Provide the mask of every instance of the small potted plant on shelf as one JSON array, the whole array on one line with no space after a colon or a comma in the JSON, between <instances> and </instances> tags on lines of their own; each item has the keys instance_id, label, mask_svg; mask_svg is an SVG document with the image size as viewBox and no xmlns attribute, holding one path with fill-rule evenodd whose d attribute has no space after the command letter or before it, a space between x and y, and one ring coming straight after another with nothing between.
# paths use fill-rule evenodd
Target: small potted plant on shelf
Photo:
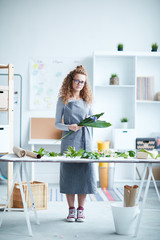
<instances>
[{"instance_id":1,"label":"small potted plant on shelf","mask_svg":"<svg viewBox=\"0 0 160 240\"><path fill-rule=\"evenodd\" d=\"M117 47L118 52L119 51L123 51L123 44L121 43L119 43Z\"/></svg>"},{"instance_id":2,"label":"small potted plant on shelf","mask_svg":"<svg viewBox=\"0 0 160 240\"><path fill-rule=\"evenodd\" d=\"M112 74L110 78L110 85L119 85L119 78L117 74Z\"/></svg>"},{"instance_id":3,"label":"small potted plant on shelf","mask_svg":"<svg viewBox=\"0 0 160 240\"><path fill-rule=\"evenodd\" d=\"M124 129L128 128L128 119L125 117L121 119L122 128Z\"/></svg>"},{"instance_id":4,"label":"small potted plant on shelf","mask_svg":"<svg viewBox=\"0 0 160 240\"><path fill-rule=\"evenodd\" d=\"M152 44L152 50L150 51L155 52L156 52L158 48L158 47L157 43L153 43L155 44Z\"/></svg>"}]
</instances>

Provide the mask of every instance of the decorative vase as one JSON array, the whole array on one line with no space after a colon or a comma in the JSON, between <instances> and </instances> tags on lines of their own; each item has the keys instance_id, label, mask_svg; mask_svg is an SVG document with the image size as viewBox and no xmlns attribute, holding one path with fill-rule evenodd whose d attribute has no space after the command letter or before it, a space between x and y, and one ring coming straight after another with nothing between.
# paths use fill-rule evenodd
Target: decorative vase
<instances>
[{"instance_id":1,"label":"decorative vase","mask_svg":"<svg viewBox=\"0 0 160 240\"><path fill-rule=\"evenodd\" d=\"M123 47L118 47L117 50L119 51L123 51Z\"/></svg>"},{"instance_id":2,"label":"decorative vase","mask_svg":"<svg viewBox=\"0 0 160 240\"><path fill-rule=\"evenodd\" d=\"M152 49L151 51L153 52L157 52L157 49Z\"/></svg>"},{"instance_id":3,"label":"decorative vase","mask_svg":"<svg viewBox=\"0 0 160 240\"><path fill-rule=\"evenodd\" d=\"M128 122L121 122L122 126L123 129L127 129L128 127Z\"/></svg>"},{"instance_id":4,"label":"decorative vase","mask_svg":"<svg viewBox=\"0 0 160 240\"><path fill-rule=\"evenodd\" d=\"M117 77L114 77L110 78L110 85L119 85L119 78Z\"/></svg>"}]
</instances>

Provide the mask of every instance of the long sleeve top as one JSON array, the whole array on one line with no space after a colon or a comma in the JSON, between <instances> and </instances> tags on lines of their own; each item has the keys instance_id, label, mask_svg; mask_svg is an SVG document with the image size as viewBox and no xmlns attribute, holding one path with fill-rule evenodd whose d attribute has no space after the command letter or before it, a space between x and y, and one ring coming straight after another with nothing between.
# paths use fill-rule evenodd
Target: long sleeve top
<instances>
[{"instance_id":1,"label":"long sleeve top","mask_svg":"<svg viewBox=\"0 0 160 240\"><path fill-rule=\"evenodd\" d=\"M56 110L56 115L55 126L56 128L61 130L64 131L69 131L68 126L68 125L62 123L62 120L64 112L64 108L65 104L63 103L62 98L60 98L57 103Z\"/></svg>"},{"instance_id":2,"label":"long sleeve top","mask_svg":"<svg viewBox=\"0 0 160 240\"><path fill-rule=\"evenodd\" d=\"M64 131L71 131L68 128L68 124L66 124L62 123L62 121L64 113L64 109L65 105L62 100L62 98L59 98L57 104L56 109L56 113L55 126L56 128L61 130ZM89 115L93 115L93 112L91 106L89 109ZM71 99L68 101L72 101Z\"/></svg>"}]
</instances>

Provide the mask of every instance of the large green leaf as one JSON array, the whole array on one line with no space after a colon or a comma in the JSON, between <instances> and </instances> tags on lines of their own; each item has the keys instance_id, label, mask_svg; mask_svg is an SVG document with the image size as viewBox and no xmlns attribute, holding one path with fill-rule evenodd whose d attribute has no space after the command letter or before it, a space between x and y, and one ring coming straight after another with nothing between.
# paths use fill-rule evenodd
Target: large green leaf
<instances>
[{"instance_id":1,"label":"large green leaf","mask_svg":"<svg viewBox=\"0 0 160 240\"><path fill-rule=\"evenodd\" d=\"M78 125L80 126L84 126L85 123L91 123L95 121L91 118L89 117L87 118L86 118L79 123ZM98 119L103 115L105 114L103 113L99 113L101 114L97 114L90 116L92 117L96 117Z\"/></svg>"},{"instance_id":2,"label":"large green leaf","mask_svg":"<svg viewBox=\"0 0 160 240\"><path fill-rule=\"evenodd\" d=\"M98 128L104 128L112 126L111 125L111 124L105 121L103 121L97 120L96 122L92 122L84 123L83 126L93 127Z\"/></svg>"}]
</instances>

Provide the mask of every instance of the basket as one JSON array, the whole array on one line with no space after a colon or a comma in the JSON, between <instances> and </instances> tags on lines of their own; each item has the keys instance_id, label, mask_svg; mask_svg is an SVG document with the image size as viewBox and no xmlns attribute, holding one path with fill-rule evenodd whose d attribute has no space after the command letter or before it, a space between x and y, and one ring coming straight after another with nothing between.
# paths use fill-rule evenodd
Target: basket
<instances>
[{"instance_id":1,"label":"basket","mask_svg":"<svg viewBox=\"0 0 160 240\"><path fill-rule=\"evenodd\" d=\"M33 196L35 204L37 210L42 210L47 209L48 199L48 183L46 183L35 181L31 181L30 183ZM15 183L13 191L13 208L23 208L23 204L21 196L19 184L17 183ZM25 197L25 200L27 204L28 209L29 208L32 206L32 202L30 196L30 195L28 187L27 182L22 182L23 189Z\"/></svg>"}]
</instances>

